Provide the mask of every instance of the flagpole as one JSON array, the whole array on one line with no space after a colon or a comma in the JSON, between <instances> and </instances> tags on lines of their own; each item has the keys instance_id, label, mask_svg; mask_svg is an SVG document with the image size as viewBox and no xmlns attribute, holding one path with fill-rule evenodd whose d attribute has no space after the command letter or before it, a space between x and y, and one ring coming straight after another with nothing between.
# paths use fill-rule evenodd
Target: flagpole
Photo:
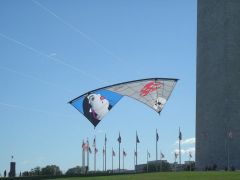
<instances>
[{"instance_id":1,"label":"flagpole","mask_svg":"<svg viewBox=\"0 0 240 180\"><path fill-rule=\"evenodd\" d=\"M85 169L85 151L83 146L83 166Z\"/></svg>"},{"instance_id":2,"label":"flagpole","mask_svg":"<svg viewBox=\"0 0 240 180\"><path fill-rule=\"evenodd\" d=\"M148 171L148 149L147 151L147 173Z\"/></svg>"},{"instance_id":3,"label":"flagpole","mask_svg":"<svg viewBox=\"0 0 240 180\"><path fill-rule=\"evenodd\" d=\"M104 153L105 155L104 150L104 146L103 149L103 172L104 170Z\"/></svg>"},{"instance_id":4,"label":"flagpole","mask_svg":"<svg viewBox=\"0 0 240 180\"><path fill-rule=\"evenodd\" d=\"M123 150L123 172L124 170L124 148Z\"/></svg>"},{"instance_id":5,"label":"flagpole","mask_svg":"<svg viewBox=\"0 0 240 180\"><path fill-rule=\"evenodd\" d=\"M138 157L137 148L137 130L136 133L136 167L137 165L137 155Z\"/></svg>"},{"instance_id":6,"label":"flagpole","mask_svg":"<svg viewBox=\"0 0 240 180\"><path fill-rule=\"evenodd\" d=\"M83 152L83 166L85 170L85 143L84 141Z\"/></svg>"},{"instance_id":7,"label":"flagpole","mask_svg":"<svg viewBox=\"0 0 240 180\"><path fill-rule=\"evenodd\" d=\"M189 171L191 171L191 167L190 160L190 151L189 153Z\"/></svg>"},{"instance_id":8,"label":"flagpole","mask_svg":"<svg viewBox=\"0 0 240 180\"><path fill-rule=\"evenodd\" d=\"M106 133L105 135L105 172L106 170L106 140L107 142Z\"/></svg>"},{"instance_id":9,"label":"flagpole","mask_svg":"<svg viewBox=\"0 0 240 180\"><path fill-rule=\"evenodd\" d=\"M158 148L157 144L158 140L158 137L157 139L158 135L157 130L156 128L156 162L158 159L158 152L157 154L158 150L157 151Z\"/></svg>"},{"instance_id":10,"label":"flagpole","mask_svg":"<svg viewBox=\"0 0 240 180\"><path fill-rule=\"evenodd\" d=\"M136 172L135 161L135 148L134 150L134 168Z\"/></svg>"},{"instance_id":11,"label":"flagpole","mask_svg":"<svg viewBox=\"0 0 240 180\"><path fill-rule=\"evenodd\" d=\"M176 172L176 151L174 154L174 168Z\"/></svg>"},{"instance_id":12,"label":"flagpole","mask_svg":"<svg viewBox=\"0 0 240 180\"><path fill-rule=\"evenodd\" d=\"M82 167L84 167L84 141L83 139L82 146Z\"/></svg>"},{"instance_id":13,"label":"flagpole","mask_svg":"<svg viewBox=\"0 0 240 180\"><path fill-rule=\"evenodd\" d=\"M162 152L160 150L160 172L162 172Z\"/></svg>"},{"instance_id":14,"label":"flagpole","mask_svg":"<svg viewBox=\"0 0 240 180\"><path fill-rule=\"evenodd\" d=\"M112 174L113 172L113 147L112 149Z\"/></svg>"},{"instance_id":15,"label":"flagpole","mask_svg":"<svg viewBox=\"0 0 240 180\"><path fill-rule=\"evenodd\" d=\"M87 137L87 169L89 169L89 142Z\"/></svg>"},{"instance_id":16,"label":"flagpole","mask_svg":"<svg viewBox=\"0 0 240 180\"><path fill-rule=\"evenodd\" d=\"M191 159L191 152L189 152L189 169L191 172L191 161L190 163Z\"/></svg>"},{"instance_id":17,"label":"flagpole","mask_svg":"<svg viewBox=\"0 0 240 180\"><path fill-rule=\"evenodd\" d=\"M155 164L157 164L158 156L158 133L156 128L156 163ZM157 172L158 170L158 166L157 165L155 166L156 170Z\"/></svg>"},{"instance_id":18,"label":"flagpole","mask_svg":"<svg viewBox=\"0 0 240 180\"><path fill-rule=\"evenodd\" d=\"M118 138L119 146L119 173L120 171L120 152L121 154L120 149L120 131L119 133L119 140Z\"/></svg>"},{"instance_id":19,"label":"flagpole","mask_svg":"<svg viewBox=\"0 0 240 180\"><path fill-rule=\"evenodd\" d=\"M179 163L181 166L181 135L180 126L179 129Z\"/></svg>"},{"instance_id":20,"label":"flagpole","mask_svg":"<svg viewBox=\"0 0 240 180\"><path fill-rule=\"evenodd\" d=\"M94 147L94 170L96 173L96 147Z\"/></svg>"},{"instance_id":21,"label":"flagpole","mask_svg":"<svg viewBox=\"0 0 240 180\"><path fill-rule=\"evenodd\" d=\"M96 137L95 135L93 144L94 152L94 172L96 172L96 152L97 154L96 149Z\"/></svg>"}]
</instances>

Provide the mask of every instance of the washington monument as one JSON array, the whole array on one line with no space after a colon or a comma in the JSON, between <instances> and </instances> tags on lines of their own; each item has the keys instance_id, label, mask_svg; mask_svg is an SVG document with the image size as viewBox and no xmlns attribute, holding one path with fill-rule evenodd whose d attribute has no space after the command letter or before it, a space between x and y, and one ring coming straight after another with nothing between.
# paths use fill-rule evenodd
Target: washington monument
<instances>
[{"instance_id":1,"label":"washington monument","mask_svg":"<svg viewBox=\"0 0 240 180\"><path fill-rule=\"evenodd\" d=\"M196 122L196 166L199 170L203 170L209 167L219 169L229 169L233 168L240 169L240 0L198 0L198 11L197 16L198 20L197 25L197 77Z\"/></svg>"}]
</instances>

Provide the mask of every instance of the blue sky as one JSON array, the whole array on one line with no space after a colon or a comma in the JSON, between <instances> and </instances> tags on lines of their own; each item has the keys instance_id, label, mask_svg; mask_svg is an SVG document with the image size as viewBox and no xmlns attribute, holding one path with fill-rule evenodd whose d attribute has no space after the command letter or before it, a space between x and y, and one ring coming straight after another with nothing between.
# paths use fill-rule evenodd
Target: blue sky
<instances>
[{"instance_id":1,"label":"blue sky","mask_svg":"<svg viewBox=\"0 0 240 180\"><path fill-rule=\"evenodd\" d=\"M108 151L107 168L111 168L111 150L112 146L118 154L118 147L117 138L120 130L122 138L122 145L127 153L125 161L125 168L133 169L133 153L135 145L135 133L137 129L140 138L138 163L145 163L147 148L151 154L150 160L155 160L155 130L158 129L160 140L158 146L169 162L173 162L174 158L173 153L177 146L178 129L181 125L183 136L183 148L186 152L190 150L194 152L195 122L196 40L196 0L159 0L143 1L127 0L116 1L104 0L100 1L74 0L69 1L45 0L40 1L22 0L0 0L0 80L1 84L0 105L0 117L1 121L0 134L1 149L0 158L0 173L8 169L12 154L17 164L17 173L39 166L42 167L49 164L55 164L65 171L70 168L81 164L81 141L89 137L90 145L96 135L98 150L102 152L105 132L108 139ZM98 126L94 129L84 116L66 102L90 90L116 83L150 77L176 78L180 79L160 116L150 108L132 99L125 97L117 104ZM97 169L102 169L102 153L97 154ZM90 169L93 169L93 156L90 156ZM182 160L188 160L188 153L183 153ZM118 160L116 156L114 163L114 168L118 168Z\"/></svg>"}]
</instances>

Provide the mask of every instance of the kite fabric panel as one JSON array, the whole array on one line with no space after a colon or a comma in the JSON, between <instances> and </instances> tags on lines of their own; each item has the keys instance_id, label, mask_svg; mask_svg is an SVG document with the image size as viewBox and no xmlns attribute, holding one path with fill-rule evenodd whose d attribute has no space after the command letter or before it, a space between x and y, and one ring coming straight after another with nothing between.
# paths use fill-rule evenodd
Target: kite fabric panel
<instances>
[{"instance_id":1,"label":"kite fabric panel","mask_svg":"<svg viewBox=\"0 0 240 180\"><path fill-rule=\"evenodd\" d=\"M111 109L123 96L127 96L143 103L159 113L161 112L177 82L177 79L153 78L149 79L146 79L127 82L109 86L97 89L84 94L76 98L69 102L72 105L79 111L96 127L97 125Z\"/></svg>"}]
</instances>

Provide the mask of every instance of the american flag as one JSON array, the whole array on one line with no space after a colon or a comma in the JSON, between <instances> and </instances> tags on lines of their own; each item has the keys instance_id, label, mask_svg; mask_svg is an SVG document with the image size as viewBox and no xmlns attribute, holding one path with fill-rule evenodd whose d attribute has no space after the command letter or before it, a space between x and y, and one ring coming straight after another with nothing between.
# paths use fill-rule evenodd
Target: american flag
<instances>
[{"instance_id":1,"label":"american flag","mask_svg":"<svg viewBox=\"0 0 240 180\"><path fill-rule=\"evenodd\" d=\"M175 159L177 159L178 155L175 151Z\"/></svg>"},{"instance_id":2,"label":"american flag","mask_svg":"<svg viewBox=\"0 0 240 180\"><path fill-rule=\"evenodd\" d=\"M84 148L85 144L84 139L82 143L82 148Z\"/></svg>"},{"instance_id":3,"label":"american flag","mask_svg":"<svg viewBox=\"0 0 240 180\"><path fill-rule=\"evenodd\" d=\"M150 158L150 153L148 151L148 158Z\"/></svg>"},{"instance_id":4,"label":"american flag","mask_svg":"<svg viewBox=\"0 0 240 180\"><path fill-rule=\"evenodd\" d=\"M107 138L105 133L105 144L107 142Z\"/></svg>"},{"instance_id":5,"label":"american flag","mask_svg":"<svg viewBox=\"0 0 240 180\"><path fill-rule=\"evenodd\" d=\"M137 133L136 134L136 142L139 143L140 143Z\"/></svg>"},{"instance_id":6,"label":"american flag","mask_svg":"<svg viewBox=\"0 0 240 180\"><path fill-rule=\"evenodd\" d=\"M88 143L86 143L83 141L82 147L84 151L87 151L89 146ZM87 140L87 142L88 142L88 141Z\"/></svg>"},{"instance_id":7,"label":"american flag","mask_svg":"<svg viewBox=\"0 0 240 180\"><path fill-rule=\"evenodd\" d=\"M96 138L94 137L93 143L93 147L96 147Z\"/></svg>"},{"instance_id":8,"label":"american flag","mask_svg":"<svg viewBox=\"0 0 240 180\"><path fill-rule=\"evenodd\" d=\"M90 154L91 153L92 153L90 146L88 150Z\"/></svg>"},{"instance_id":9,"label":"american flag","mask_svg":"<svg viewBox=\"0 0 240 180\"><path fill-rule=\"evenodd\" d=\"M95 155L98 151L98 150L95 146Z\"/></svg>"},{"instance_id":10,"label":"american flag","mask_svg":"<svg viewBox=\"0 0 240 180\"><path fill-rule=\"evenodd\" d=\"M85 142L84 150L87 151L89 150L89 145L86 143Z\"/></svg>"},{"instance_id":11,"label":"american flag","mask_svg":"<svg viewBox=\"0 0 240 180\"><path fill-rule=\"evenodd\" d=\"M192 158L192 154L193 153L189 152L189 157Z\"/></svg>"},{"instance_id":12,"label":"american flag","mask_svg":"<svg viewBox=\"0 0 240 180\"><path fill-rule=\"evenodd\" d=\"M182 140L182 134L180 130L180 127L179 129L179 140Z\"/></svg>"},{"instance_id":13,"label":"american flag","mask_svg":"<svg viewBox=\"0 0 240 180\"><path fill-rule=\"evenodd\" d=\"M112 150L112 156L115 156L116 155L114 150Z\"/></svg>"},{"instance_id":14,"label":"american flag","mask_svg":"<svg viewBox=\"0 0 240 180\"><path fill-rule=\"evenodd\" d=\"M127 157L125 156L127 155L125 151L123 149L123 156Z\"/></svg>"},{"instance_id":15,"label":"american flag","mask_svg":"<svg viewBox=\"0 0 240 180\"><path fill-rule=\"evenodd\" d=\"M121 137L119 132L119 136L117 140L120 144L121 142Z\"/></svg>"},{"instance_id":16,"label":"american flag","mask_svg":"<svg viewBox=\"0 0 240 180\"><path fill-rule=\"evenodd\" d=\"M161 151L161 159L165 158L164 157L164 155Z\"/></svg>"}]
</instances>

